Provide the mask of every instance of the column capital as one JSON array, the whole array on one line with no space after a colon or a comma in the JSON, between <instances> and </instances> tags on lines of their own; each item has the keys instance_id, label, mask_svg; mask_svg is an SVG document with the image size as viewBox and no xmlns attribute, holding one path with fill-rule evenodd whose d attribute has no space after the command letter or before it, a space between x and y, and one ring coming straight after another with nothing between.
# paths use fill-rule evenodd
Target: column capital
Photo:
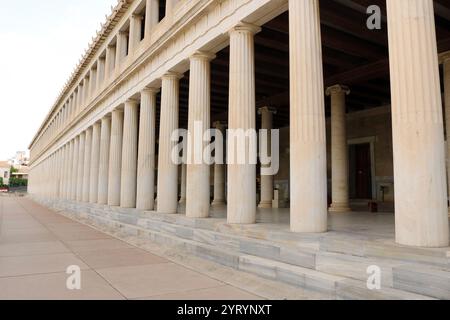
<instances>
[{"instance_id":1,"label":"column capital","mask_svg":"<svg viewBox=\"0 0 450 320\"><path fill-rule=\"evenodd\" d=\"M190 56L190 60L203 60L210 61L216 58L216 55L213 53L205 51L197 51L192 55Z\"/></svg>"},{"instance_id":2,"label":"column capital","mask_svg":"<svg viewBox=\"0 0 450 320\"><path fill-rule=\"evenodd\" d=\"M448 52L444 52L440 54L439 55L439 63L441 64L450 62L450 51L446 51Z\"/></svg>"},{"instance_id":3,"label":"column capital","mask_svg":"<svg viewBox=\"0 0 450 320\"><path fill-rule=\"evenodd\" d=\"M125 103L125 104L129 104L136 105L140 103L140 101L138 99L134 98L130 98L126 100Z\"/></svg>"},{"instance_id":4,"label":"column capital","mask_svg":"<svg viewBox=\"0 0 450 320\"><path fill-rule=\"evenodd\" d=\"M238 24L234 26L230 31L229 29L229 33L237 32L241 31L245 31L250 33L253 34L259 33L262 30L261 27L260 27L256 25L244 22L239 22Z\"/></svg>"},{"instance_id":5,"label":"column capital","mask_svg":"<svg viewBox=\"0 0 450 320\"><path fill-rule=\"evenodd\" d=\"M161 89L160 88L152 87L145 87L141 92L143 93L147 92L145 93L150 93L155 94L159 93Z\"/></svg>"},{"instance_id":6,"label":"column capital","mask_svg":"<svg viewBox=\"0 0 450 320\"><path fill-rule=\"evenodd\" d=\"M333 95L334 94L344 93L347 95L349 95L351 91L348 86L336 84L338 85L329 86L326 90L326 95L329 96Z\"/></svg>"},{"instance_id":7,"label":"column capital","mask_svg":"<svg viewBox=\"0 0 450 320\"><path fill-rule=\"evenodd\" d=\"M258 109L258 115L263 115L261 114L268 113L277 114L277 112L276 108L267 106L265 106Z\"/></svg>"},{"instance_id":8,"label":"column capital","mask_svg":"<svg viewBox=\"0 0 450 320\"><path fill-rule=\"evenodd\" d=\"M167 79L178 80L182 78L183 78L184 75L180 73L169 71L170 72L166 72L161 78L162 80Z\"/></svg>"},{"instance_id":9,"label":"column capital","mask_svg":"<svg viewBox=\"0 0 450 320\"><path fill-rule=\"evenodd\" d=\"M142 14L134 13L131 15L131 18L136 19L142 19L143 17L143 15Z\"/></svg>"}]
</instances>

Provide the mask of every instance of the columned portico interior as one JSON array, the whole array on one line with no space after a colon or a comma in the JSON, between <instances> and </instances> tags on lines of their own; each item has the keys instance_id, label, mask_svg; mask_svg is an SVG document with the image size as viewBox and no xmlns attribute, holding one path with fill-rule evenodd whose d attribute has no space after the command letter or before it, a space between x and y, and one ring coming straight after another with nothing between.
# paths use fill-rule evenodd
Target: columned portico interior
<instances>
[{"instance_id":1,"label":"columned portico interior","mask_svg":"<svg viewBox=\"0 0 450 320\"><path fill-rule=\"evenodd\" d=\"M220 218L233 225L251 225L257 223L279 223L294 233L323 233L330 230L330 222L347 216L346 224L353 218L371 216L367 212L377 204L387 227L386 234L405 246L444 247L449 245L444 145L444 118L439 81L439 57L445 60L441 75L447 85L450 71L444 53L450 50L450 30L445 28L448 21L445 17L450 5L442 1L420 0L403 1L388 0L388 14L384 0L370 1L380 6L383 14L382 30L361 29L361 22L367 19L365 1L254 1L262 6L253 12L244 5L238 11L244 17L227 22L227 30L186 50L173 51L179 61L155 66L165 55L139 60L156 41L150 37L161 32L158 28L172 19L187 6L186 0L148 1L130 1L121 14L132 13L104 46L104 51L92 54L92 65L84 63L89 76L67 88L67 94L61 98L61 106L71 106L71 114L55 110L54 117L63 116L62 124L55 130L53 118L48 121L50 127L42 129L31 146L33 161L29 193L39 196L166 214L185 214L189 218ZM177 143L171 136L176 129L187 129L192 133L196 121L201 121L203 130L215 128L223 132L227 129L280 129L279 170L274 176L260 175L265 165L245 164L182 165L172 162L173 151ZM399 14L404 9L420 12L418 25L426 30L411 41L411 46L421 42L430 44L427 53L410 57L397 38L409 35L415 27L413 16ZM407 74L415 91L407 99L402 86ZM128 88L116 99L109 88L119 82ZM45 169L54 165L60 168L56 185ZM427 91L419 80L422 63L427 67ZM194 155L194 142L185 141L187 159ZM430 157L410 160L424 149ZM215 156L233 151L223 147ZM414 128L424 137L413 139ZM131 71L136 60L143 65ZM151 73L136 80L131 77ZM433 190L431 196L422 188ZM444 86L448 98L449 86ZM126 72L129 80L121 78ZM388 35L386 20L391 30Z\"/></svg>"}]
</instances>

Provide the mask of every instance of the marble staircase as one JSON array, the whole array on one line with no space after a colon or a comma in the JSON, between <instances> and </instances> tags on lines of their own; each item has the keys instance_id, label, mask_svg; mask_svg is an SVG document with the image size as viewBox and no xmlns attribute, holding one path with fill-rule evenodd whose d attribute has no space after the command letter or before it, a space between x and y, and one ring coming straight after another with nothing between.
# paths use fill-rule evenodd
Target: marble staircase
<instances>
[{"instance_id":1,"label":"marble staircase","mask_svg":"<svg viewBox=\"0 0 450 320\"><path fill-rule=\"evenodd\" d=\"M223 219L189 219L182 215L172 215L93 205L59 201L48 201L40 199L41 203L75 219L81 219L93 225L118 230L121 235L132 235L144 238L164 246L177 247L193 255L236 269L317 292L327 299L450 299L450 248L438 249L411 248L398 246L392 240L368 236L358 233L332 231L326 234L296 234L288 232L285 227L272 225L234 226L227 225ZM371 290L367 289L367 281L370 275L366 272L369 266L378 266L381 271L381 290Z\"/></svg>"}]
</instances>

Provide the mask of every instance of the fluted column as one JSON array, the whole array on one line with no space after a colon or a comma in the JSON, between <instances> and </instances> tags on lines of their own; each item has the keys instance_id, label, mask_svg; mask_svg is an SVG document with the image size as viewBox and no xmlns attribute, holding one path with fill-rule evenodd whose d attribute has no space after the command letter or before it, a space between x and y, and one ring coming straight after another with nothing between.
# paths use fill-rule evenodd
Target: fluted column
<instances>
[{"instance_id":1,"label":"fluted column","mask_svg":"<svg viewBox=\"0 0 450 320\"><path fill-rule=\"evenodd\" d=\"M102 89L103 82L105 78L105 63L106 65L105 57L102 57L98 59L97 66L96 88L97 92L101 87Z\"/></svg>"},{"instance_id":2,"label":"fluted column","mask_svg":"<svg viewBox=\"0 0 450 320\"><path fill-rule=\"evenodd\" d=\"M84 165L83 178L82 201L85 202L89 202L90 186L91 167L92 145L92 127L86 130L85 143Z\"/></svg>"},{"instance_id":3,"label":"fluted column","mask_svg":"<svg viewBox=\"0 0 450 320\"><path fill-rule=\"evenodd\" d=\"M105 79L106 81L110 80L114 73L115 66L116 52L117 51L115 46L111 45L109 45L106 50L105 67Z\"/></svg>"},{"instance_id":4,"label":"fluted column","mask_svg":"<svg viewBox=\"0 0 450 320\"><path fill-rule=\"evenodd\" d=\"M120 65L124 59L127 55L127 32L123 31L119 31L117 38L116 58L115 65L116 67L120 68Z\"/></svg>"},{"instance_id":5,"label":"fluted column","mask_svg":"<svg viewBox=\"0 0 450 320\"><path fill-rule=\"evenodd\" d=\"M241 24L230 30L230 67L229 90L229 131L242 130L246 132L254 132L253 138L246 138L245 150L236 150L240 143L230 137L228 155L237 155L244 152L245 156L245 164L238 163L237 159L228 159L234 163L228 164L228 211L227 215L228 223L233 224L251 224L256 222L256 165L251 161L256 155L250 146L252 144L256 144L256 140L251 143L247 139L256 139L255 72L254 49L254 34L260 30L258 27L246 24ZM233 148L233 144L235 149L231 152L230 148Z\"/></svg>"},{"instance_id":6,"label":"fluted column","mask_svg":"<svg viewBox=\"0 0 450 320\"><path fill-rule=\"evenodd\" d=\"M77 185L76 200L79 202L83 201L82 200L84 172L84 162L85 148L86 134L87 133L83 132L79 135L79 141L78 156L77 163L78 161L76 187Z\"/></svg>"},{"instance_id":7,"label":"fluted column","mask_svg":"<svg viewBox=\"0 0 450 320\"><path fill-rule=\"evenodd\" d=\"M58 196L60 199L64 199L64 189L65 169L65 165L67 157L66 156L66 147L65 145L61 147L59 152L60 152L59 170L60 174L58 190Z\"/></svg>"},{"instance_id":8,"label":"fluted column","mask_svg":"<svg viewBox=\"0 0 450 320\"><path fill-rule=\"evenodd\" d=\"M151 35L151 33L154 27L158 24L159 20L159 0L146 0L145 31L145 38L146 38Z\"/></svg>"},{"instance_id":9,"label":"fluted column","mask_svg":"<svg viewBox=\"0 0 450 320\"><path fill-rule=\"evenodd\" d=\"M124 120L123 143L122 160L121 175L122 173L121 182L121 207L126 208L136 208L137 167L138 145L139 102L134 100L129 100L125 103L124 112Z\"/></svg>"},{"instance_id":10,"label":"fluted column","mask_svg":"<svg viewBox=\"0 0 450 320\"><path fill-rule=\"evenodd\" d=\"M326 152L326 136L323 74L319 5L319 0L303 1L289 0L290 48L290 72L291 126L290 130L291 170L291 231L296 232L319 233L327 231L327 175Z\"/></svg>"},{"instance_id":11,"label":"fluted column","mask_svg":"<svg viewBox=\"0 0 450 320\"><path fill-rule=\"evenodd\" d=\"M180 197L179 204L186 204L186 193L187 187L186 189L187 183L187 165L185 164L183 164L179 167L181 167L181 173L180 192Z\"/></svg>"},{"instance_id":12,"label":"fluted column","mask_svg":"<svg viewBox=\"0 0 450 320\"><path fill-rule=\"evenodd\" d=\"M108 115L107 117L102 118L101 123L100 146L100 159L99 163L98 186L98 196L97 203L105 206L108 202L109 169L110 148L111 138L111 119Z\"/></svg>"},{"instance_id":13,"label":"fluted column","mask_svg":"<svg viewBox=\"0 0 450 320\"><path fill-rule=\"evenodd\" d=\"M67 192L66 194L67 186L68 169L69 157L69 145L67 142L63 147L63 154L62 171L61 184L60 195L61 199L67 199Z\"/></svg>"},{"instance_id":14,"label":"fluted column","mask_svg":"<svg viewBox=\"0 0 450 320\"><path fill-rule=\"evenodd\" d=\"M433 0L387 0L392 108L395 192L396 239L399 244L426 247L444 247L449 245L449 231L447 201L447 189L445 167L444 133L436 35L433 4Z\"/></svg>"},{"instance_id":15,"label":"fluted column","mask_svg":"<svg viewBox=\"0 0 450 320\"><path fill-rule=\"evenodd\" d=\"M97 69L91 69L90 72L90 91L89 95L91 99L93 96L94 98L97 87Z\"/></svg>"},{"instance_id":16,"label":"fluted column","mask_svg":"<svg viewBox=\"0 0 450 320\"><path fill-rule=\"evenodd\" d=\"M71 160L72 166L72 172L71 177L72 175L70 190L70 200L75 201L77 198L77 179L78 163L79 155L78 157L79 147L79 136L77 136L74 140L72 156L72 162Z\"/></svg>"},{"instance_id":17,"label":"fluted column","mask_svg":"<svg viewBox=\"0 0 450 320\"><path fill-rule=\"evenodd\" d=\"M71 140L68 144L68 157L66 167L67 177L66 175L65 192L65 199L67 200L71 200L72 185L73 185L72 181L73 175L73 171L74 147L74 140Z\"/></svg>"},{"instance_id":18,"label":"fluted column","mask_svg":"<svg viewBox=\"0 0 450 320\"><path fill-rule=\"evenodd\" d=\"M169 16L173 14L174 9L176 5L179 1L180 0L166 0L166 16Z\"/></svg>"},{"instance_id":19,"label":"fluted column","mask_svg":"<svg viewBox=\"0 0 450 320\"><path fill-rule=\"evenodd\" d=\"M84 106L88 105L88 104L90 100L90 93L91 89L90 84L90 79L91 78L87 77L85 78L84 79L84 86L83 84L84 91L83 100Z\"/></svg>"},{"instance_id":20,"label":"fluted column","mask_svg":"<svg viewBox=\"0 0 450 320\"><path fill-rule=\"evenodd\" d=\"M90 166L89 189L89 197L88 201L91 203L96 203L98 200L98 186L99 176L100 156L101 130L101 126L99 122L97 122L93 125L92 134L92 144Z\"/></svg>"},{"instance_id":21,"label":"fluted column","mask_svg":"<svg viewBox=\"0 0 450 320\"><path fill-rule=\"evenodd\" d=\"M143 18L141 15L133 14L130 19L130 26L129 47L129 53L134 53L134 52L138 46L141 40L142 19Z\"/></svg>"},{"instance_id":22,"label":"fluted column","mask_svg":"<svg viewBox=\"0 0 450 320\"><path fill-rule=\"evenodd\" d=\"M181 76L175 73L168 73L162 77L162 89L161 106L160 127L158 165L158 173L157 200L158 212L175 214L177 212L178 202L178 165L172 161L172 152L176 145L176 142L170 140L174 131L178 129L179 111L179 80Z\"/></svg>"},{"instance_id":23,"label":"fluted column","mask_svg":"<svg viewBox=\"0 0 450 320\"><path fill-rule=\"evenodd\" d=\"M267 175L263 174L263 168L271 167L269 166L271 165L261 164L261 200L258 208L272 208L272 202L274 198L274 188L273 183L274 179L273 175ZM258 114L261 115L261 130L267 130L267 140L266 145L267 155L270 156L271 154L272 139L271 138L271 132L273 128L273 115L276 111L274 109L267 107L263 107L258 110Z\"/></svg>"},{"instance_id":24,"label":"fluted column","mask_svg":"<svg viewBox=\"0 0 450 320\"><path fill-rule=\"evenodd\" d=\"M226 172L226 167L225 162L224 151L225 141L223 141L223 145L218 149L216 144L215 156L214 171L214 199L211 206L215 207L224 206L226 203L225 197L226 195L225 188L226 178L225 180ZM225 127L220 121L214 123L214 128L222 134L224 140L226 136ZM220 163L218 162L220 158Z\"/></svg>"},{"instance_id":25,"label":"fluted column","mask_svg":"<svg viewBox=\"0 0 450 320\"><path fill-rule=\"evenodd\" d=\"M79 114L82 109L83 101L83 87L81 83L78 87L77 99L76 100L77 103L76 108L75 117Z\"/></svg>"},{"instance_id":26,"label":"fluted column","mask_svg":"<svg viewBox=\"0 0 450 320\"><path fill-rule=\"evenodd\" d=\"M332 181L332 203L329 209L330 212L347 212L351 211L349 204L349 175L348 152L346 120L346 95L350 94L350 90L347 86L336 85L331 87L327 88L326 92L327 96L331 96L331 149Z\"/></svg>"},{"instance_id":27,"label":"fluted column","mask_svg":"<svg viewBox=\"0 0 450 320\"><path fill-rule=\"evenodd\" d=\"M156 94L159 90L150 88L142 90L141 95L141 101L140 116L139 135L138 162L137 187L137 191L136 208L140 210L154 210L155 188L155 152L156 130Z\"/></svg>"},{"instance_id":28,"label":"fluted column","mask_svg":"<svg viewBox=\"0 0 450 320\"><path fill-rule=\"evenodd\" d=\"M110 152L109 168L108 191L108 206L120 206L121 190L121 170L122 154L123 132L123 111L115 109L112 113L111 137Z\"/></svg>"},{"instance_id":29,"label":"fluted column","mask_svg":"<svg viewBox=\"0 0 450 320\"><path fill-rule=\"evenodd\" d=\"M210 112L211 88L210 61L215 57L212 53L198 52L190 58L189 108L188 130L190 134L190 139L188 139L187 160L187 167L185 168L187 176L186 185L186 216L194 218L204 218L209 217L210 203L210 165L204 162L203 155L203 151L208 143L203 141L204 135L210 128Z\"/></svg>"},{"instance_id":30,"label":"fluted column","mask_svg":"<svg viewBox=\"0 0 450 320\"><path fill-rule=\"evenodd\" d=\"M450 199L450 56L444 61L443 65L444 85L444 89L445 111L446 134L447 148L447 173L448 195L447 199ZM450 209L449 212L450 214Z\"/></svg>"}]
</instances>

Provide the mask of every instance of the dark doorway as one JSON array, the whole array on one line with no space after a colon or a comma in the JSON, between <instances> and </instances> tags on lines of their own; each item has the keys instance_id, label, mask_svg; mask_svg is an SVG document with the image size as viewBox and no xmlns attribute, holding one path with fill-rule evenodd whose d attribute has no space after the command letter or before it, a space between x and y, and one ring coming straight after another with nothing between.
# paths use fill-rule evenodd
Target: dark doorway
<instances>
[{"instance_id":1,"label":"dark doorway","mask_svg":"<svg viewBox=\"0 0 450 320\"><path fill-rule=\"evenodd\" d=\"M372 177L371 150L371 146L368 142L367 144L361 144L351 145L349 149L350 155L349 153L350 185L350 195L351 199L372 199Z\"/></svg>"}]
</instances>

